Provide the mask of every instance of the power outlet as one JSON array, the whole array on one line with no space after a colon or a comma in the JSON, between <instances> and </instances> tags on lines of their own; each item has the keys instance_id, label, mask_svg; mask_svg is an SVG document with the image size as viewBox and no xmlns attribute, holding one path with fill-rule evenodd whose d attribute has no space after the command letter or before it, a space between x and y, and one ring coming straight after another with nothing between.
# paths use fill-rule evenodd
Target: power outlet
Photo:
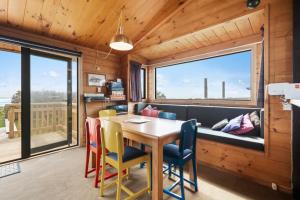
<instances>
[{"instance_id":1,"label":"power outlet","mask_svg":"<svg viewBox=\"0 0 300 200\"><path fill-rule=\"evenodd\" d=\"M277 184L273 183L272 184L272 189L276 191L277 191L278 187L277 189Z\"/></svg>"}]
</instances>

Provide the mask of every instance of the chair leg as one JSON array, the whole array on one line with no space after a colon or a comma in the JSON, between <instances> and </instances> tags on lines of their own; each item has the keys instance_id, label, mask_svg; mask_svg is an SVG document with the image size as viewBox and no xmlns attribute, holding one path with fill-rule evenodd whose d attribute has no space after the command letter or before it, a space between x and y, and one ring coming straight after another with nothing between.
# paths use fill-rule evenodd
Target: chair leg
<instances>
[{"instance_id":1,"label":"chair leg","mask_svg":"<svg viewBox=\"0 0 300 200\"><path fill-rule=\"evenodd\" d=\"M130 168L126 168L126 175L128 181L130 178Z\"/></svg>"},{"instance_id":2,"label":"chair leg","mask_svg":"<svg viewBox=\"0 0 300 200\"><path fill-rule=\"evenodd\" d=\"M181 166L179 167L180 173L180 182L181 194L181 198L182 196L181 200L185 200L184 189L184 177L183 170L183 166Z\"/></svg>"},{"instance_id":3,"label":"chair leg","mask_svg":"<svg viewBox=\"0 0 300 200\"><path fill-rule=\"evenodd\" d=\"M104 189L104 180L106 167L106 163L104 159L102 159L102 168L101 172L100 187L100 194L98 194L102 197L103 197Z\"/></svg>"},{"instance_id":4,"label":"chair leg","mask_svg":"<svg viewBox=\"0 0 300 200\"><path fill-rule=\"evenodd\" d=\"M118 172L117 186L117 190L116 194L117 192L116 196L116 200L120 200L121 198L121 186L123 174L122 176L122 169L121 171L119 167Z\"/></svg>"},{"instance_id":5,"label":"chair leg","mask_svg":"<svg viewBox=\"0 0 300 200\"><path fill-rule=\"evenodd\" d=\"M172 167L171 163L168 163L168 178L172 178L171 177L172 172L171 174L172 171Z\"/></svg>"},{"instance_id":6,"label":"chair leg","mask_svg":"<svg viewBox=\"0 0 300 200\"><path fill-rule=\"evenodd\" d=\"M89 161L90 155L90 150L87 146L86 148L86 156L85 171L85 178L87 178L88 174Z\"/></svg>"},{"instance_id":7,"label":"chair leg","mask_svg":"<svg viewBox=\"0 0 300 200\"><path fill-rule=\"evenodd\" d=\"M145 144L140 144L140 147L142 151L145 151ZM140 168L144 168L145 164L145 162L141 162L143 163L140 163Z\"/></svg>"},{"instance_id":8,"label":"chair leg","mask_svg":"<svg viewBox=\"0 0 300 200\"><path fill-rule=\"evenodd\" d=\"M193 164L193 168L194 180L195 192L199 191L198 190L198 184L197 177L196 164L196 160L194 157L192 160Z\"/></svg>"},{"instance_id":9,"label":"chair leg","mask_svg":"<svg viewBox=\"0 0 300 200\"><path fill-rule=\"evenodd\" d=\"M99 180L99 178L100 164L101 154L96 154L96 166L95 181L94 185L97 189L98 186Z\"/></svg>"}]
</instances>

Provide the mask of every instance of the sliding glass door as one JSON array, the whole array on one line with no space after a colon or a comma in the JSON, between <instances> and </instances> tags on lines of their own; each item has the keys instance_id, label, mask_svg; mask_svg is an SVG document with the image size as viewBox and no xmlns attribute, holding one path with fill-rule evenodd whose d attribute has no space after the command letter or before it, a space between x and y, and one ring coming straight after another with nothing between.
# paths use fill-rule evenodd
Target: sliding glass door
<instances>
[{"instance_id":1,"label":"sliding glass door","mask_svg":"<svg viewBox=\"0 0 300 200\"><path fill-rule=\"evenodd\" d=\"M47 54L35 51L31 51L30 56L30 116L31 120L30 133L31 154L37 153L48 150L70 145L72 142L72 60L70 58Z\"/></svg>"},{"instance_id":2,"label":"sliding glass door","mask_svg":"<svg viewBox=\"0 0 300 200\"><path fill-rule=\"evenodd\" d=\"M37 50L15 44L0 41L0 67L1 71L0 76L0 164L38 154L68 147L78 145L78 106L77 81L78 73L77 57L75 56Z\"/></svg>"},{"instance_id":3,"label":"sliding glass door","mask_svg":"<svg viewBox=\"0 0 300 200\"><path fill-rule=\"evenodd\" d=\"M21 158L21 60L20 47L16 45L9 44L0 42L0 67L1 71L0 76L0 163L2 163Z\"/></svg>"},{"instance_id":4,"label":"sliding glass door","mask_svg":"<svg viewBox=\"0 0 300 200\"><path fill-rule=\"evenodd\" d=\"M30 157L32 155L73 146L78 145L78 96L77 92L78 86L78 73L77 56L61 53L62 49L54 52L52 47L48 47L51 51L39 51L34 48L28 47L30 43L25 43L24 47L10 42L11 40L6 41L4 38L0 38L0 67L1 71L0 76L0 164L14 160ZM33 44L39 47L39 45Z\"/></svg>"}]
</instances>

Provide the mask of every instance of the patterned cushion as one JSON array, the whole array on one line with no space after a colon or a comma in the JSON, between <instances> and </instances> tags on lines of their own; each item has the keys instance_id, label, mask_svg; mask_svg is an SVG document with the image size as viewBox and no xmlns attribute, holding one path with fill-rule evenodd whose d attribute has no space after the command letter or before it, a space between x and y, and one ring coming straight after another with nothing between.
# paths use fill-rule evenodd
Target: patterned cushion
<instances>
[{"instance_id":1,"label":"patterned cushion","mask_svg":"<svg viewBox=\"0 0 300 200\"><path fill-rule=\"evenodd\" d=\"M143 151L136 148L130 146L126 146L124 149L124 153L123 158L122 157L123 162L129 161L142 156L146 155L147 154ZM106 155L117 161L118 159L118 157L116 153L110 152Z\"/></svg>"},{"instance_id":2,"label":"patterned cushion","mask_svg":"<svg viewBox=\"0 0 300 200\"><path fill-rule=\"evenodd\" d=\"M230 120L229 123L220 131L228 133L232 131L240 128L243 117L243 115L241 115L235 118Z\"/></svg>"},{"instance_id":3,"label":"patterned cushion","mask_svg":"<svg viewBox=\"0 0 300 200\"><path fill-rule=\"evenodd\" d=\"M164 155L168 156L169 157L178 158L180 157L179 146L175 144L166 144L165 146L164 144L164 148L163 151ZM187 150L184 150L183 155L184 157L187 156L187 155L192 153L193 152L189 149L185 149Z\"/></svg>"},{"instance_id":4,"label":"patterned cushion","mask_svg":"<svg viewBox=\"0 0 300 200\"><path fill-rule=\"evenodd\" d=\"M241 127L239 129L235 130L234 129L231 133L233 134L240 135L248 133L254 129L254 127L251 121L250 120L249 114L247 114L243 116L243 121L242 119Z\"/></svg>"},{"instance_id":5,"label":"patterned cushion","mask_svg":"<svg viewBox=\"0 0 300 200\"><path fill-rule=\"evenodd\" d=\"M226 126L229 122L228 119L225 119L215 124L211 129L214 130L220 130Z\"/></svg>"},{"instance_id":6,"label":"patterned cushion","mask_svg":"<svg viewBox=\"0 0 300 200\"><path fill-rule=\"evenodd\" d=\"M255 111L253 112L248 116L250 116L250 120L252 123L254 127L256 133L257 132L259 133L260 132L260 128L261 124L260 119L257 112Z\"/></svg>"}]
</instances>

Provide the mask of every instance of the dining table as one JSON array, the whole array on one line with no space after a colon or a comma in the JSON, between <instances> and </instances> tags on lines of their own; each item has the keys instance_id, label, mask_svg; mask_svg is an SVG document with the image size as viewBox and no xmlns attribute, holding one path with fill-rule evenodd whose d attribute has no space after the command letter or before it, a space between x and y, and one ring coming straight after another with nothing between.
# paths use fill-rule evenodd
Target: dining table
<instances>
[{"instance_id":1,"label":"dining table","mask_svg":"<svg viewBox=\"0 0 300 200\"><path fill-rule=\"evenodd\" d=\"M153 200L158 200L163 199L163 146L174 141L178 139L181 128L181 125L185 122L180 120L173 120L130 114L120 115L109 117L102 117L101 120L107 120L119 123L121 124L123 133L123 137L141 144L145 144L151 146L152 154L152 193L151 195ZM189 178L193 181L193 177L192 168L189 164Z\"/></svg>"}]
</instances>

